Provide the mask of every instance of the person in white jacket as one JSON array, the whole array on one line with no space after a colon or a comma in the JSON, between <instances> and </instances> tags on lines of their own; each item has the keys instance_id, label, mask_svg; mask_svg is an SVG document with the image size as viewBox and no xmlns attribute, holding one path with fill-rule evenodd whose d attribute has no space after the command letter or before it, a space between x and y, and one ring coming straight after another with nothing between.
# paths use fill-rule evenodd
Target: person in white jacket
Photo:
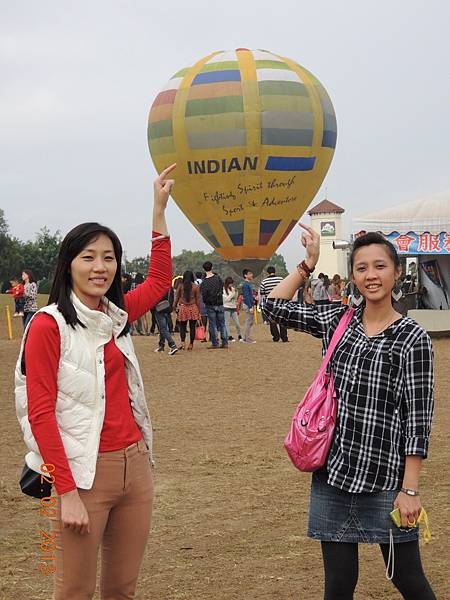
<instances>
[{"instance_id":1,"label":"person in white jacket","mask_svg":"<svg viewBox=\"0 0 450 600\"><path fill-rule=\"evenodd\" d=\"M227 277L224 282L223 295L223 302L225 313L225 323L229 342L234 342L235 338L231 335L230 324L230 319L232 320L235 326L239 342L243 341L242 339L240 325L237 310L237 303L238 291L234 286L232 277Z\"/></svg>"},{"instance_id":2,"label":"person in white jacket","mask_svg":"<svg viewBox=\"0 0 450 600\"><path fill-rule=\"evenodd\" d=\"M25 330L15 373L16 411L27 448L26 463L29 470L51 474L50 482L55 488L47 498L42 514L50 518L49 530L56 544L48 547L48 554L40 557L40 570L43 575L54 574L53 600L87 600L93 598L96 590L98 554L101 548L100 597L105 600L134 598L136 585L149 534L153 501L152 450L152 427L140 369L130 333L130 324L155 306L171 286L172 272L171 246L165 218L166 207L174 180L166 178L176 165L172 165L163 171L154 183L154 197L151 259L147 279L137 288L124 294L121 281L122 247L116 234L107 227L94 222L83 223L73 228L62 241L48 305L33 315Z\"/></svg>"}]
</instances>

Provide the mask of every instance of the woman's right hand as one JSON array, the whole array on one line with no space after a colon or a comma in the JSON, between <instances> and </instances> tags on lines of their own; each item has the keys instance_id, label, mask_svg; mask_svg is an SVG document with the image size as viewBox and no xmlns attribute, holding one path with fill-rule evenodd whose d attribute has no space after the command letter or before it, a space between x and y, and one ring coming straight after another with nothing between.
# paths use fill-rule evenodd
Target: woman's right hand
<instances>
[{"instance_id":1,"label":"woman's right hand","mask_svg":"<svg viewBox=\"0 0 450 600\"><path fill-rule=\"evenodd\" d=\"M61 508L61 522L63 528L67 528L76 533L82 534L90 533L89 518L86 508L80 497L77 488L60 496Z\"/></svg>"},{"instance_id":2,"label":"woman's right hand","mask_svg":"<svg viewBox=\"0 0 450 600\"><path fill-rule=\"evenodd\" d=\"M310 227L302 223L299 223L300 227L301 227L305 230L301 236L301 241L306 250L306 256L305 261L308 267L312 270L314 269L318 261L320 253L320 238L319 234Z\"/></svg>"},{"instance_id":3,"label":"woman's right hand","mask_svg":"<svg viewBox=\"0 0 450 600\"><path fill-rule=\"evenodd\" d=\"M154 182L154 209L164 212L167 206L169 196L172 189L175 183L175 179L167 179L167 176L176 168L176 163L172 164L161 172Z\"/></svg>"}]
</instances>

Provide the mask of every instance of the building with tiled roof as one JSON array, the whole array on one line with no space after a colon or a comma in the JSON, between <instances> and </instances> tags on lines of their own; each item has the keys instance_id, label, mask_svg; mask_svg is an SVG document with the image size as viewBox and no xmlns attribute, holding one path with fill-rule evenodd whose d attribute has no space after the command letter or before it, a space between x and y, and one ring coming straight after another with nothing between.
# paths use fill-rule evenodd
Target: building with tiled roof
<instances>
[{"instance_id":1,"label":"building with tiled roof","mask_svg":"<svg viewBox=\"0 0 450 600\"><path fill-rule=\"evenodd\" d=\"M318 214L331 213L341 214L345 212L345 209L342 208L326 199L325 199L308 211L308 213L310 216Z\"/></svg>"},{"instance_id":2,"label":"building with tiled roof","mask_svg":"<svg viewBox=\"0 0 450 600\"><path fill-rule=\"evenodd\" d=\"M342 228L341 217L345 209L335 204L327 199L324 199L308 211L311 218L311 227L320 234L320 254L319 261L316 267L315 276L322 272L328 275L331 279L336 273L342 277L346 277L348 272L347 263L347 256L345 252L341 250L335 250L332 243L337 239L342 239Z\"/></svg>"}]
</instances>

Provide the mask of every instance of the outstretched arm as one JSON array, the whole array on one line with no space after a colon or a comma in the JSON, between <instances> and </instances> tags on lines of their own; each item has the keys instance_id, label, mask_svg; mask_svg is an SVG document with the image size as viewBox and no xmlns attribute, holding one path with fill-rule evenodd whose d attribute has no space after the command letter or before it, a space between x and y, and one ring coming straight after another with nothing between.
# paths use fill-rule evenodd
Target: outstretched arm
<instances>
[{"instance_id":1,"label":"outstretched arm","mask_svg":"<svg viewBox=\"0 0 450 600\"><path fill-rule=\"evenodd\" d=\"M312 271L318 262L320 250L320 235L310 227L300 223L300 226L306 231L302 232L301 241L306 250L306 256L305 261L308 268ZM267 298L271 299L280 298L290 300L298 289L304 278L300 269L296 269L274 288Z\"/></svg>"},{"instance_id":2,"label":"outstretched arm","mask_svg":"<svg viewBox=\"0 0 450 600\"><path fill-rule=\"evenodd\" d=\"M154 195L152 248L149 265L149 269L146 280L134 290L125 295L125 304L130 323L147 312L156 305L167 292L171 285L172 272L171 249L165 216L165 212L170 192L174 184L174 179L167 179L168 174L175 168L176 164L172 164L160 174L154 183Z\"/></svg>"},{"instance_id":3,"label":"outstretched arm","mask_svg":"<svg viewBox=\"0 0 450 600\"><path fill-rule=\"evenodd\" d=\"M264 315L270 321L283 324L289 328L293 328L320 338L324 337L332 325L343 311L343 307L337 304L320 306L303 304L290 301L307 275L307 274L300 266L290 274L274 288L265 301L263 308ZM310 227L300 224L305 231L302 234L301 241L306 250L306 265L310 270L314 269L319 257L320 239L319 235Z\"/></svg>"},{"instance_id":4,"label":"outstretched arm","mask_svg":"<svg viewBox=\"0 0 450 600\"><path fill-rule=\"evenodd\" d=\"M171 190L175 183L175 179L167 179L168 175L176 168L176 163L174 163L161 172L161 173L154 183L154 196L153 219L152 229L162 235L168 236L168 231L165 216L165 211L167 207L168 200Z\"/></svg>"}]
</instances>

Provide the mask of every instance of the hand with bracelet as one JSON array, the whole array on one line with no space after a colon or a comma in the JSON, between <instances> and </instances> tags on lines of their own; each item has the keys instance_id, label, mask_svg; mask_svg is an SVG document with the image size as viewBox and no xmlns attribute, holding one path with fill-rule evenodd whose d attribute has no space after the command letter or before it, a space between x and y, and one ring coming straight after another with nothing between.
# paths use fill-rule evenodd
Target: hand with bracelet
<instances>
[{"instance_id":1,"label":"hand with bracelet","mask_svg":"<svg viewBox=\"0 0 450 600\"><path fill-rule=\"evenodd\" d=\"M419 475L423 460L421 456L405 456L405 471L401 490L398 494L394 503L394 507L399 509L401 517L401 524L402 528L415 527L422 508L422 505L418 490L418 485Z\"/></svg>"},{"instance_id":2,"label":"hand with bracelet","mask_svg":"<svg viewBox=\"0 0 450 600\"><path fill-rule=\"evenodd\" d=\"M320 235L310 227L302 223L298 225L304 229L301 236L301 242L306 250L306 255L305 260L300 263L295 270L291 273L273 289L267 298L276 298L290 300L303 281L307 279L313 271L318 261L320 252Z\"/></svg>"}]
</instances>

